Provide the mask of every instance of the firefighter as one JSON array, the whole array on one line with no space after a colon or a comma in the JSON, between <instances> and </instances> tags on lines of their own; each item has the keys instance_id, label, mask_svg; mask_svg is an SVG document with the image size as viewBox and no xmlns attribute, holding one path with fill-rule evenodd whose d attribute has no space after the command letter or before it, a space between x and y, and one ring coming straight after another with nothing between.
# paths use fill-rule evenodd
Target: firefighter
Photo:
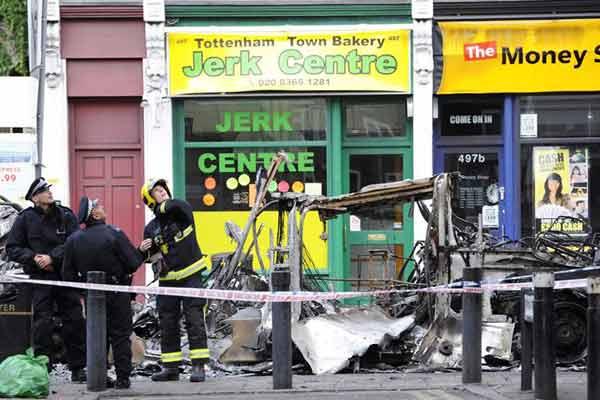
<instances>
[{"instance_id":1,"label":"firefighter","mask_svg":"<svg viewBox=\"0 0 600 400\"><path fill-rule=\"evenodd\" d=\"M163 269L159 274L159 285L165 287L202 288L202 272L206 267L205 258L197 244L191 207L187 202L171 198L171 194L164 178L147 182L141 189L141 197L145 204L154 212L155 217L144 229L144 239L138 247L148 260L157 252L161 253L163 260ZM209 358L203 310L206 299L168 296L158 296L157 300L161 333L161 358L164 368L152 376L153 381L179 380L179 365L182 360L180 337L180 321L182 307L185 318L185 326L187 331L192 365L191 382L203 382L205 378L204 365Z\"/></svg>"},{"instance_id":2,"label":"firefighter","mask_svg":"<svg viewBox=\"0 0 600 400\"><path fill-rule=\"evenodd\" d=\"M109 284L124 285L130 285L132 275L143 262L143 257L131 243L123 231L116 227L106 224L106 213L103 206L96 200L83 197L80 203L78 216L80 224L85 224L85 228L71 236L66 242L62 272L64 280L75 281L86 281L88 271L101 271L105 273L105 282ZM106 301L107 336L113 350L113 355L117 378L116 383L107 378L107 386L114 386L118 389L126 389L130 387L130 374L132 369L131 356L131 341L132 327L131 294L124 292L106 292Z\"/></svg>"},{"instance_id":3,"label":"firefighter","mask_svg":"<svg viewBox=\"0 0 600 400\"><path fill-rule=\"evenodd\" d=\"M33 203L33 207L26 208L17 217L7 240L6 248L9 260L22 264L24 270L32 279L45 280L61 280L60 270L63 260L64 244L68 237L79 229L76 217L70 209L55 202L49 185L44 178L36 178L30 186L25 198ZM33 325L33 345L35 353L47 355L50 361L48 368L52 369L53 359L53 317L56 304L63 325L62 336L66 349L66 354L72 382L84 382L86 378L84 368L86 360L85 353L85 321L83 317L80 293L78 290L54 286L41 285L32 287Z\"/></svg>"}]
</instances>

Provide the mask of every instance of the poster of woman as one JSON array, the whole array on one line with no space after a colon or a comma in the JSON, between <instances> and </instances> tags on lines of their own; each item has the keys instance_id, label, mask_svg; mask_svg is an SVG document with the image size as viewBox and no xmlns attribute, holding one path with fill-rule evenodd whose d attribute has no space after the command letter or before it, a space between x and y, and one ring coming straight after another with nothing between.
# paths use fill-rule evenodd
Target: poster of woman
<instances>
[{"instance_id":1,"label":"poster of woman","mask_svg":"<svg viewBox=\"0 0 600 400\"><path fill-rule=\"evenodd\" d=\"M533 151L534 192L536 231L544 231L549 229L562 231L575 234L584 232L588 221L588 212L587 208L588 202L588 164L587 149L570 147L535 147ZM556 219L560 217L570 217L582 219L579 221L567 220L563 223L557 223Z\"/></svg>"}]
</instances>

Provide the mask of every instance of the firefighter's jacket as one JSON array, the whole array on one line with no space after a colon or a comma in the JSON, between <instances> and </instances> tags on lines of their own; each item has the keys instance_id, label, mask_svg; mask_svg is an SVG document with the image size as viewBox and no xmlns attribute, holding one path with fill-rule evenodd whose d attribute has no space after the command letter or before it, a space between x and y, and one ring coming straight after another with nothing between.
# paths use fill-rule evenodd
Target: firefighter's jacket
<instances>
[{"instance_id":1,"label":"firefighter's jacket","mask_svg":"<svg viewBox=\"0 0 600 400\"><path fill-rule=\"evenodd\" d=\"M154 207L155 218L144 229L144 239L153 239L153 248L143 253L147 260L157 251L161 253L166 268L160 273L160 281L177 281L185 279L205 269L206 267L204 258L196 239L193 216L191 207L187 202L175 199L169 199Z\"/></svg>"},{"instance_id":2,"label":"firefighter's jacket","mask_svg":"<svg viewBox=\"0 0 600 400\"><path fill-rule=\"evenodd\" d=\"M47 212L38 207L29 207L20 212L9 234L6 247L9 260L22 264L25 272L35 279L47 279L51 280L60 279L60 271L63 261L64 245L68 237L79 230L77 218L69 208L56 204L49 207ZM54 272L42 270L35 262L33 257L38 254L45 254L51 256Z\"/></svg>"}]
</instances>

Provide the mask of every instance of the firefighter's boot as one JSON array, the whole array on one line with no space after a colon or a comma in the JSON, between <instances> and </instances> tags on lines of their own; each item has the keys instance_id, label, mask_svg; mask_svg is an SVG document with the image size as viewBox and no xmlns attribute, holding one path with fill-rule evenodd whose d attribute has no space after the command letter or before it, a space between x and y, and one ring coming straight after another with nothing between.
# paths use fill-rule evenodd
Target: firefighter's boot
<instances>
[{"instance_id":1,"label":"firefighter's boot","mask_svg":"<svg viewBox=\"0 0 600 400\"><path fill-rule=\"evenodd\" d=\"M178 381L179 379L179 371L178 367L165 367L159 372L152 375L151 380L154 381L158 382L167 381Z\"/></svg>"},{"instance_id":2,"label":"firefighter's boot","mask_svg":"<svg viewBox=\"0 0 600 400\"><path fill-rule=\"evenodd\" d=\"M204 382L205 380L205 373L204 364L199 363L197 364L192 364L191 376L190 377L190 382Z\"/></svg>"}]
</instances>

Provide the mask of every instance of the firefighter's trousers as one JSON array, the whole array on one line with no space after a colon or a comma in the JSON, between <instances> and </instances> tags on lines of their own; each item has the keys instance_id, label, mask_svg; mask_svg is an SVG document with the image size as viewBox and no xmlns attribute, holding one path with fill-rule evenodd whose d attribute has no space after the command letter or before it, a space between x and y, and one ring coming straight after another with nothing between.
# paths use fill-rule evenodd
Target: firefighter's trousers
<instances>
[{"instance_id":1,"label":"firefighter's trousers","mask_svg":"<svg viewBox=\"0 0 600 400\"><path fill-rule=\"evenodd\" d=\"M161 361L167 367L173 367L179 365L183 358L181 347L180 320L183 312L185 319L185 327L187 331L190 351L189 356L193 364L203 364L208 361L209 355L204 317L204 307L206 303L205 299L185 297L167 296L157 296L159 319L161 330ZM160 281L160 286L169 287L200 288L202 283L201 273L197 273L183 280Z\"/></svg>"}]
</instances>

